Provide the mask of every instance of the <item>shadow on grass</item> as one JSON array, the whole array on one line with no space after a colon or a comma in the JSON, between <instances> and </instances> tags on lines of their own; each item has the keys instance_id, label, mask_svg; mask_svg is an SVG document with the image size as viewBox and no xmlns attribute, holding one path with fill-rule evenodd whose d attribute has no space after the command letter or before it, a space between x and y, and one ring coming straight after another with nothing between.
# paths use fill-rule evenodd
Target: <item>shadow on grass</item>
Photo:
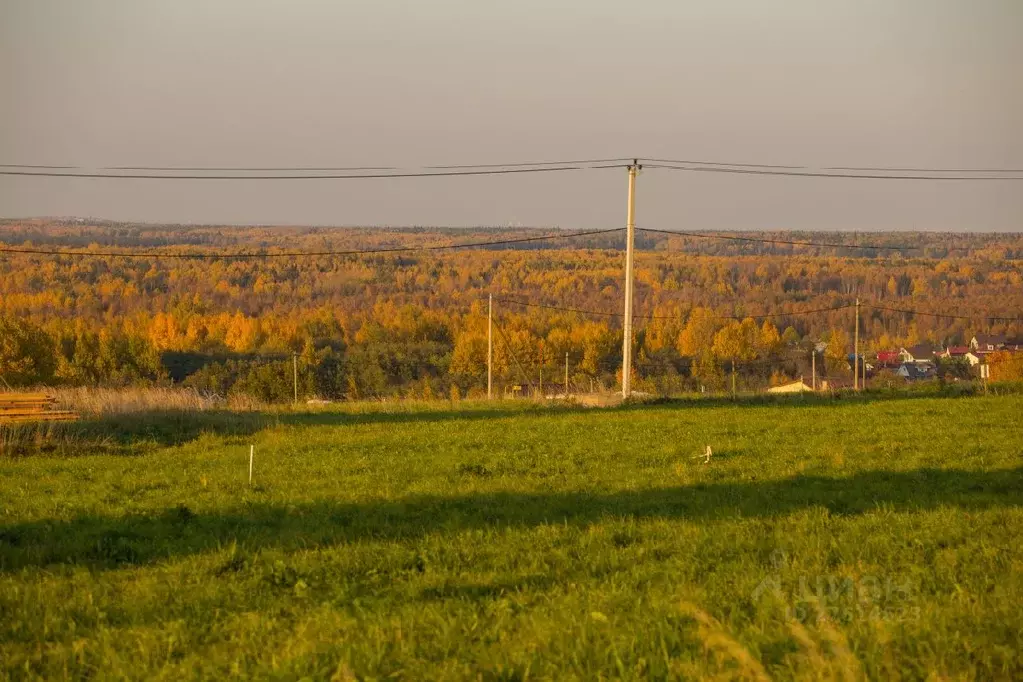
<instances>
[{"instance_id":1,"label":"shadow on grass","mask_svg":"<svg viewBox=\"0 0 1023 682\"><path fill-rule=\"evenodd\" d=\"M944 506L973 510L1023 506L1023 468L991 471L919 470L907 472L867 472L848 478L801 477L760 483L727 483L604 493L589 492L527 493L500 492L457 497L423 496L355 504L328 500L302 505L252 505L226 513L195 514L186 506L169 509L159 515L115 517L85 516L69 521L45 520L0 527L0 571L9 572L33 565L72 564L101 568L150 563L215 550L234 543L248 551L272 548L284 551L306 550L364 541L410 540L432 533L452 533L474 529L529 528L549 523L585 526L608 518L718 520L739 517L776 517L818 507L836 515L859 515L883 507L899 510L931 509Z\"/></svg>"},{"instance_id":2,"label":"shadow on grass","mask_svg":"<svg viewBox=\"0 0 1023 682\"><path fill-rule=\"evenodd\" d=\"M275 426L336 426L372 424L434 423L452 421L468 421L578 413L597 409L609 413L684 410L731 407L773 407L788 409L936 398L954 399L974 395L972 391L952 387L947 390L875 391L829 395L770 395L764 394L736 397L700 397L665 399L605 408L586 408L574 405L543 404L524 401L504 401L491 404L478 403L471 406L429 407L414 410L381 408L363 412L332 409L305 411L240 411L218 410L192 412L175 410L146 412L89 419L67 425L71 440L80 440L86 452L91 448L101 451L133 454L133 446L147 443L163 447L181 445L192 441L205 433L221 436L248 436Z\"/></svg>"}]
</instances>

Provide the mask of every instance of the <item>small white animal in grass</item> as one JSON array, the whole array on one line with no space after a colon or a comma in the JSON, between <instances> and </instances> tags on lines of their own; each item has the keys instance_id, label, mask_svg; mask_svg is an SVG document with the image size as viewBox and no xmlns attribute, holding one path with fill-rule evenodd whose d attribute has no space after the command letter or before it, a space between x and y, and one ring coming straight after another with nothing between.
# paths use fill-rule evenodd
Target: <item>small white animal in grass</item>
<instances>
[{"instance_id":1,"label":"small white animal in grass","mask_svg":"<svg viewBox=\"0 0 1023 682\"><path fill-rule=\"evenodd\" d=\"M707 445L705 451L702 455L698 455L693 459L698 459L702 457L703 459L703 463L706 464L710 462L712 455L712 451L711 446Z\"/></svg>"}]
</instances>

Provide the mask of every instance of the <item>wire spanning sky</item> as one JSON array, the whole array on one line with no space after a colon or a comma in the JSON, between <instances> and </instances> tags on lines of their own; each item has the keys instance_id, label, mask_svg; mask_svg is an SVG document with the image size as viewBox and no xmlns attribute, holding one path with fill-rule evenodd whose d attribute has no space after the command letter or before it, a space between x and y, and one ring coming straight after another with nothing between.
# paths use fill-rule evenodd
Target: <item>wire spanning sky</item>
<instances>
[{"instance_id":1,"label":"wire spanning sky","mask_svg":"<svg viewBox=\"0 0 1023 682\"><path fill-rule=\"evenodd\" d=\"M483 164L550 159L646 157L813 167L1023 168L1023 90L1018 85L1023 55L1023 4L1016 0L794 0L772 4L754 0L572 0L465 0L348 2L245 0L135 0L0 0L0 77L6 106L0 108L0 163L89 166L353 167ZM100 179L0 177L0 216L75 215L142 221L319 224L537 225L599 230L624 223L625 171L595 172L388 180L368 184L324 181L293 183L104 182ZM641 226L669 229L828 229L1023 230L1023 194L1018 183L887 182L649 171L639 179L637 218Z\"/></svg>"}]
</instances>

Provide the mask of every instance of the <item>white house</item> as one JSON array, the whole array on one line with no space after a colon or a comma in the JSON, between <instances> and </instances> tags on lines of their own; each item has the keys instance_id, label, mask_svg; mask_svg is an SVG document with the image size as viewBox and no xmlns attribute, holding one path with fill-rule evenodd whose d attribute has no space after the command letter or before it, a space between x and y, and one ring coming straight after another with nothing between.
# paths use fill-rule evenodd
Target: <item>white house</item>
<instances>
[{"instance_id":1,"label":"white house","mask_svg":"<svg viewBox=\"0 0 1023 682\"><path fill-rule=\"evenodd\" d=\"M801 378L800 380L769 388L768 393L778 394L787 393L813 392L812 387L806 384Z\"/></svg>"},{"instance_id":2,"label":"white house","mask_svg":"<svg viewBox=\"0 0 1023 682\"><path fill-rule=\"evenodd\" d=\"M992 352L1000 349L1005 346L1007 340L1004 335L984 334L978 334L970 340L970 349L974 351L987 352Z\"/></svg>"},{"instance_id":3,"label":"white house","mask_svg":"<svg viewBox=\"0 0 1023 682\"><path fill-rule=\"evenodd\" d=\"M972 368L982 363L984 354L980 354L979 351L970 351L963 356L969 363Z\"/></svg>"},{"instance_id":4,"label":"white house","mask_svg":"<svg viewBox=\"0 0 1023 682\"><path fill-rule=\"evenodd\" d=\"M919 344L906 348L901 348L899 355L903 363L930 363L934 361L935 353L932 346L925 344Z\"/></svg>"}]
</instances>

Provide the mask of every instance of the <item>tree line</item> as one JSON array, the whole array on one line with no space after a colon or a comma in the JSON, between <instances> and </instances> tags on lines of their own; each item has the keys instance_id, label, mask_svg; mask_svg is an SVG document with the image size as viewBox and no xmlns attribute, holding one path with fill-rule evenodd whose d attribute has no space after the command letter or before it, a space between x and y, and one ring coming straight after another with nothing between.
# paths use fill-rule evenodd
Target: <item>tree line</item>
<instances>
[{"instance_id":1,"label":"tree line","mask_svg":"<svg viewBox=\"0 0 1023 682\"><path fill-rule=\"evenodd\" d=\"M575 242L532 243L518 247L345 256L188 260L162 257L128 258L4 254L0 261L0 379L12 386L39 384L114 385L179 383L219 394L242 392L268 400L288 400L292 396L293 361L299 365L300 394L332 399L386 396L478 395L486 386L486 296L610 313L621 311L622 257L613 235L598 235ZM640 241L636 264L636 389L660 392L721 388L736 374L742 387L757 387L807 374L813 345L825 343L821 372L842 376L852 347L852 311L844 310L755 321L757 315L846 305L858 296L888 306L963 315L957 321L863 308L860 339L873 351L918 343L965 344L977 331L1023 335L1020 325L985 320L1023 310L1022 235L956 235L945 242L924 234L922 255L726 242L722 244L675 236L646 236ZM533 231L181 227L26 221L5 226L7 244L177 254L198 250L316 251L432 245L537 234ZM500 390L537 383L543 371L550 383L563 382L566 352L573 389L619 382L621 335L619 318L503 304L498 304L494 366ZM870 241L906 241L908 235L880 234ZM831 233L828 241L863 238Z\"/></svg>"}]
</instances>

